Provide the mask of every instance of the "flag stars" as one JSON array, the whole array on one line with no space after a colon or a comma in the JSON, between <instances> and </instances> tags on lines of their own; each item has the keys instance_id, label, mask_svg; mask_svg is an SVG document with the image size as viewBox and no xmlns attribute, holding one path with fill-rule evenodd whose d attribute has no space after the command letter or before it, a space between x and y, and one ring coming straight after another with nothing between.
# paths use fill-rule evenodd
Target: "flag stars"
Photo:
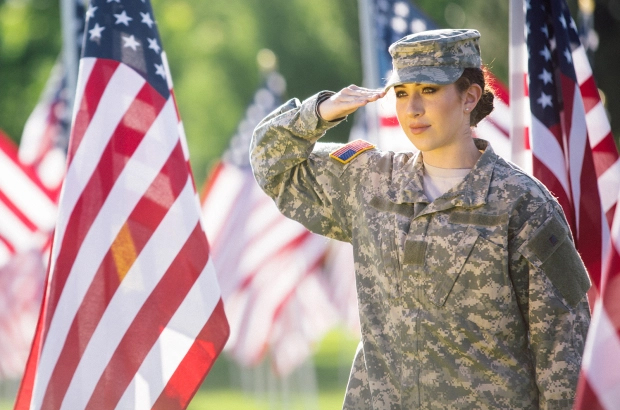
<instances>
[{"instance_id":1,"label":"flag stars","mask_svg":"<svg viewBox=\"0 0 620 410\"><path fill-rule=\"evenodd\" d=\"M548 27L545 25L544 24L541 28L541 32L543 32L547 38L549 38L549 34Z\"/></svg>"},{"instance_id":2,"label":"flag stars","mask_svg":"<svg viewBox=\"0 0 620 410\"><path fill-rule=\"evenodd\" d=\"M105 27L102 27L97 24L99 23L96 23L93 29L87 31L90 33L90 40L93 41L98 40L96 39L101 39L101 34L104 29L105 31Z\"/></svg>"},{"instance_id":3,"label":"flag stars","mask_svg":"<svg viewBox=\"0 0 620 410\"><path fill-rule=\"evenodd\" d=\"M156 69L156 75L160 75L164 80L166 78L166 74L164 69L163 64L154 64Z\"/></svg>"},{"instance_id":4,"label":"flag stars","mask_svg":"<svg viewBox=\"0 0 620 410\"><path fill-rule=\"evenodd\" d=\"M117 20L116 20L115 24L124 24L125 26L129 26L129 22L133 20L134 19L128 16L127 17L126 11L121 12L123 13L118 14L114 14L114 18L115 16Z\"/></svg>"},{"instance_id":5,"label":"flag stars","mask_svg":"<svg viewBox=\"0 0 620 410\"><path fill-rule=\"evenodd\" d=\"M136 51L138 46L140 46L140 43L136 41L134 35L132 35L128 37L122 35L122 39L124 42L123 47L126 48L128 47L135 51Z\"/></svg>"},{"instance_id":6,"label":"flag stars","mask_svg":"<svg viewBox=\"0 0 620 410\"><path fill-rule=\"evenodd\" d=\"M565 18L564 15L561 15L559 19L559 20L565 30L567 27L567 23Z\"/></svg>"},{"instance_id":7,"label":"flag stars","mask_svg":"<svg viewBox=\"0 0 620 410\"><path fill-rule=\"evenodd\" d=\"M120 0L106 0L106 3L110 3L115 2L120 4Z\"/></svg>"},{"instance_id":8,"label":"flag stars","mask_svg":"<svg viewBox=\"0 0 620 410\"><path fill-rule=\"evenodd\" d=\"M546 45L542 51L540 51L540 55L542 55L545 59L546 61L550 61L551 59L551 54L549 49Z\"/></svg>"},{"instance_id":9,"label":"flag stars","mask_svg":"<svg viewBox=\"0 0 620 410\"><path fill-rule=\"evenodd\" d=\"M148 48L154 50L158 55L161 49L157 42L157 39L146 38L148 39L149 44Z\"/></svg>"},{"instance_id":10,"label":"flag stars","mask_svg":"<svg viewBox=\"0 0 620 410\"><path fill-rule=\"evenodd\" d=\"M543 109L547 106L552 107L552 105L551 96L546 94L543 92L542 92L540 97L537 100L538 103L541 104L541 105Z\"/></svg>"},{"instance_id":11,"label":"flag stars","mask_svg":"<svg viewBox=\"0 0 620 410\"><path fill-rule=\"evenodd\" d=\"M565 57L566 58L568 63L572 63L572 56L571 52L567 47L563 53Z\"/></svg>"},{"instance_id":12,"label":"flag stars","mask_svg":"<svg viewBox=\"0 0 620 410\"><path fill-rule=\"evenodd\" d=\"M577 31L577 27L575 22L571 17L570 20L570 27L575 31Z\"/></svg>"},{"instance_id":13,"label":"flag stars","mask_svg":"<svg viewBox=\"0 0 620 410\"><path fill-rule=\"evenodd\" d=\"M144 13L140 12L140 14L142 17L142 18L141 22L145 24L151 29L154 23L154 22L151 18L149 13Z\"/></svg>"},{"instance_id":14,"label":"flag stars","mask_svg":"<svg viewBox=\"0 0 620 410\"><path fill-rule=\"evenodd\" d=\"M543 72L537 77L540 79L544 82L545 85L549 83L549 84L552 83L552 76L550 72L545 69L543 69Z\"/></svg>"},{"instance_id":15,"label":"flag stars","mask_svg":"<svg viewBox=\"0 0 620 410\"><path fill-rule=\"evenodd\" d=\"M85 17L87 21L91 18L93 18L98 7L90 5L88 9L85 14Z\"/></svg>"}]
</instances>

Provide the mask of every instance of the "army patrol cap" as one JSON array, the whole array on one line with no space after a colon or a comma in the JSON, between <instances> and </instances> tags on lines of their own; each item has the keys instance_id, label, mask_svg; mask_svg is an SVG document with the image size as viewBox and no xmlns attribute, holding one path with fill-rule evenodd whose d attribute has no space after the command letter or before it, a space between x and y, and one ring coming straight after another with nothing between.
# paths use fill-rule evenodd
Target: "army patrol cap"
<instances>
[{"instance_id":1,"label":"army patrol cap","mask_svg":"<svg viewBox=\"0 0 620 410\"><path fill-rule=\"evenodd\" d=\"M424 83L442 85L454 83L462 74L466 67L481 68L481 63L479 43L480 34L477 30L467 29L442 29L426 31L406 36L391 45L389 51L392 57L393 71L385 86L385 91L394 86L406 83Z\"/></svg>"}]
</instances>

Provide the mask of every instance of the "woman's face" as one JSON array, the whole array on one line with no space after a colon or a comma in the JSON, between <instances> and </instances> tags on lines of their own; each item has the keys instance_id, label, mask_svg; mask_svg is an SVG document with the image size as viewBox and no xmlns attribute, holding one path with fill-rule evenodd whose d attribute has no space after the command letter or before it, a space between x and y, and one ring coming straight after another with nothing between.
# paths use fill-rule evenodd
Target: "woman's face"
<instances>
[{"instance_id":1,"label":"woman's face","mask_svg":"<svg viewBox=\"0 0 620 410\"><path fill-rule=\"evenodd\" d=\"M469 111L465 111L469 105L453 83L445 86L426 84L408 83L394 87L396 98L396 108L398 120L406 135L416 148L423 152L427 152L457 146L466 138L471 138L469 132Z\"/></svg>"}]
</instances>

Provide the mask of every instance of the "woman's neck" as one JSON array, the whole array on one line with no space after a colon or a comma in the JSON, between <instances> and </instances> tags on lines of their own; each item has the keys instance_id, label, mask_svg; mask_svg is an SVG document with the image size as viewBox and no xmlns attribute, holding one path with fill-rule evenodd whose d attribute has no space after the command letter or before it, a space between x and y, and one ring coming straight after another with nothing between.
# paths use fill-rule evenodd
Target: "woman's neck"
<instances>
[{"instance_id":1,"label":"woman's neck","mask_svg":"<svg viewBox=\"0 0 620 410\"><path fill-rule=\"evenodd\" d=\"M467 168L472 169L482 154L475 145L473 138L469 137L465 139L460 140L459 143L442 147L434 150L422 152L424 162L432 166L443 168Z\"/></svg>"}]
</instances>

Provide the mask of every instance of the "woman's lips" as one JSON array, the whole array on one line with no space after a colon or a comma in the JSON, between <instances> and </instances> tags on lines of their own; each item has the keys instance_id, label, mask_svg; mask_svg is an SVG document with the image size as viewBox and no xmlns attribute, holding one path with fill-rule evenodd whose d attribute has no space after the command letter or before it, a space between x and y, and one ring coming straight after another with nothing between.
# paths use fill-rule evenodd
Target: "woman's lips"
<instances>
[{"instance_id":1,"label":"woman's lips","mask_svg":"<svg viewBox=\"0 0 620 410\"><path fill-rule=\"evenodd\" d=\"M417 135L422 133L427 130L430 126L431 125L417 124L415 125L409 125L409 128L412 134Z\"/></svg>"}]
</instances>

